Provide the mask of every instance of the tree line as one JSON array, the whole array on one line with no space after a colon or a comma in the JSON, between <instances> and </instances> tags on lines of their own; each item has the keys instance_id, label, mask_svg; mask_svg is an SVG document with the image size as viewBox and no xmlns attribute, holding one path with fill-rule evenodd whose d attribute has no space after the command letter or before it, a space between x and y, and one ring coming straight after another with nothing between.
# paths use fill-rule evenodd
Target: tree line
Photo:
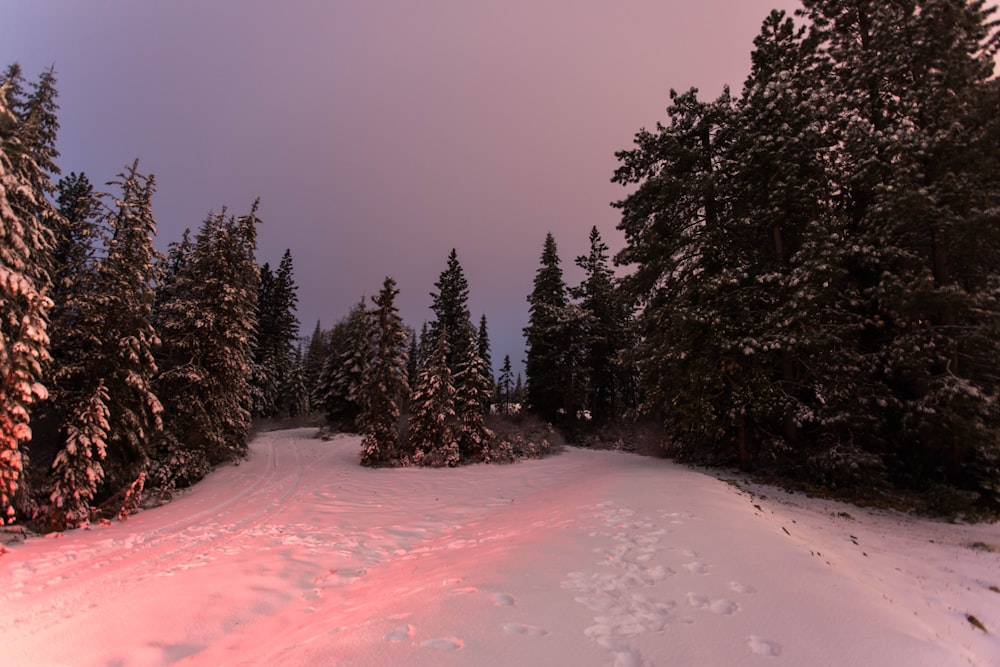
<instances>
[{"instance_id":1,"label":"tree line","mask_svg":"<svg viewBox=\"0 0 1000 667\"><path fill-rule=\"evenodd\" d=\"M147 484L165 491L197 481L216 464L245 455L253 417L301 410L305 387L295 382L298 325L294 315L296 300L290 253L286 252L276 272L256 264L257 203L246 214L210 213L194 235L188 230L164 257L152 245L157 227L152 208L155 177L141 173L136 160L108 184L109 192L97 192L85 174L72 173L58 180L56 78L51 68L29 85L16 64L6 68L0 87L0 524L21 518L55 530L84 524L100 515L126 514L136 506Z\"/></svg>"},{"instance_id":2,"label":"tree line","mask_svg":"<svg viewBox=\"0 0 1000 667\"><path fill-rule=\"evenodd\" d=\"M305 376L311 380L310 394L313 408L324 414L330 427L363 434L361 464L369 466L419 466L450 467L470 463L502 463L545 453L546 442L530 442L522 437L502 437L485 425L488 413L512 414L523 390L520 378L512 385L510 358L504 359L499 380L494 380L486 315L475 326L468 307L469 285L454 248L430 296L433 319L424 325L419 335L404 325L394 301L400 290L389 276L369 306L362 298L336 326L325 332L318 322L305 353Z\"/></svg>"},{"instance_id":3,"label":"tree line","mask_svg":"<svg viewBox=\"0 0 1000 667\"><path fill-rule=\"evenodd\" d=\"M993 76L994 59L1000 45L994 11L981 1L949 0L803 0L797 19L775 10L764 21L751 57L751 71L738 97L727 89L710 101L694 90L670 93L667 122L637 133L633 149L621 151L613 180L632 190L617 205L627 245L615 259L632 270L621 286L621 300L636 307L635 343L626 356L639 381L641 408L664 422L674 452L689 459L764 467L829 488L853 487L875 494L893 489L921 492L944 509L961 504L1000 509L1000 408L997 371L1000 360L1000 83Z\"/></svg>"}]
</instances>

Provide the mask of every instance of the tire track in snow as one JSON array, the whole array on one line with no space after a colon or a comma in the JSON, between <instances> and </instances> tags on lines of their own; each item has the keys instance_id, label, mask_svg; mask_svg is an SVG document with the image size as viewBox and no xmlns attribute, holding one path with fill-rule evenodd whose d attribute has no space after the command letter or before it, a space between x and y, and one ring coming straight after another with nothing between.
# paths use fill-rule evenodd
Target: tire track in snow
<instances>
[{"instance_id":1,"label":"tire track in snow","mask_svg":"<svg viewBox=\"0 0 1000 667\"><path fill-rule=\"evenodd\" d=\"M159 546L165 541L175 539L177 534L200 524L205 518L218 516L234 508L249 495L268 485L274 477L277 469L275 464L276 454L273 442L267 442L265 474L254 478L251 484L238 494L229 496L212 506L193 514L183 514L180 519L144 532L130 532L123 538L110 538L103 544L104 548L94 549L83 554L73 551L56 552L52 557L56 561L51 565L44 561L26 562L20 568L33 576L44 575L47 581L29 592L33 595L43 592L51 586L86 575L93 570L106 568L111 565L136 557ZM145 511L130 519L130 526L141 523L150 517ZM101 531L104 526L97 526L88 530Z\"/></svg>"},{"instance_id":2,"label":"tire track in snow","mask_svg":"<svg viewBox=\"0 0 1000 667\"><path fill-rule=\"evenodd\" d=\"M270 437L266 442L267 459L262 472L245 490L196 513L152 530L148 533L133 534L134 539L122 540L122 544L111 543L115 550L102 550L89 555L85 563L75 560L46 575L45 584L19 599L11 623L24 623L27 634L36 634L60 622L66 609L95 607L102 598L101 592L110 588L120 595L137 586L146 579L167 573L206 564L215 558L208 556L278 514L301 489L304 471L298 446L283 447L280 452L290 452L292 458L291 475L283 476L286 465L279 465L279 449ZM199 524L208 516L222 517L235 515L238 519L231 523L216 521L212 530L206 532ZM194 531L200 531L193 538L160 550L164 545L180 536L190 535ZM277 477L292 482L275 496L275 491L285 486L274 483ZM250 515L239 517L239 510L250 511Z\"/></svg>"}]
</instances>

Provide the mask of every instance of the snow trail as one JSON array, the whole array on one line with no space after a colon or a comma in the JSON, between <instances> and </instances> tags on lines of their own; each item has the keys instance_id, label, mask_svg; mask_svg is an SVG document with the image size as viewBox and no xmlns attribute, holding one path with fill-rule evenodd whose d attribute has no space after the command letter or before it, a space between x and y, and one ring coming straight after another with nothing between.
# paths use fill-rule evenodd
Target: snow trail
<instances>
[{"instance_id":1,"label":"snow trail","mask_svg":"<svg viewBox=\"0 0 1000 667\"><path fill-rule=\"evenodd\" d=\"M219 470L171 503L118 523L15 544L0 559L0 643L4 665L428 665L797 665L994 665L1000 652L1000 580L1000 553L967 544L1000 545L997 526L953 526L792 497L767 489L768 499L748 495L710 476L660 461L621 453L574 450L540 461L447 470L361 468L358 437L319 441L311 429L265 433L253 441L248 462ZM974 613L989 635L966 621Z\"/></svg>"}]
</instances>

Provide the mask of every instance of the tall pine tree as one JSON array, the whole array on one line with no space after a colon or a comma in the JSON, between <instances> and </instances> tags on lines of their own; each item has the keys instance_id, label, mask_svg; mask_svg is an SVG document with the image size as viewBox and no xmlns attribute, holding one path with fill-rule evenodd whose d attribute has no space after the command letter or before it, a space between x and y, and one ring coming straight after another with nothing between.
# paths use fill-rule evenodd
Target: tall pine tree
<instances>
[{"instance_id":1,"label":"tall pine tree","mask_svg":"<svg viewBox=\"0 0 1000 667\"><path fill-rule=\"evenodd\" d=\"M37 87L30 110L22 96L23 86L19 66L9 67L0 85L0 525L15 519L15 494L22 488L26 459L26 446L31 437L28 412L36 401L47 397L47 390L39 382L42 366L48 359L47 315L51 302L47 295L52 246L51 227L58 214L46 197L53 191L49 175L55 170L50 159L55 157L54 77L50 73Z\"/></svg>"},{"instance_id":2,"label":"tall pine tree","mask_svg":"<svg viewBox=\"0 0 1000 667\"><path fill-rule=\"evenodd\" d=\"M362 405L363 411L358 420L362 425L365 435L362 444L361 464L371 466L385 465L401 459L399 435L400 406L410 392L406 371L407 361L406 347L408 335L394 301L399 292L393 279L387 276L379 294L371 299L376 307L371 313L374 349L372 362L364 380Z\"/></svg>"}]
</instances>

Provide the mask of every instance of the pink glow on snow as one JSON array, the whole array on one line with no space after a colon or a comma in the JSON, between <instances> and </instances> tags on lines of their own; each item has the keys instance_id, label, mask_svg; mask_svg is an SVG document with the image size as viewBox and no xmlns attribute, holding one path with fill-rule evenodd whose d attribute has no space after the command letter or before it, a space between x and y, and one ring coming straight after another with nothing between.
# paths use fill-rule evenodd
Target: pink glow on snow
<instances>
[{"instance_id":1,"label":"pink glow on snow","mask_svg":"<svg viewBox=\"0 0 1000 667\"><path fill-rule=\"evenodd\" d=\"M311 430L264 433L253 442L251 459L238 467L224 467L168 505L139 513L126 522L12 544L0 559L0 664L21 667L206 665L310 666L315 665L757 665L774 658L774 664L824 666L993 667L1000 652L1000 596L988 587L1000 585L1000 555L968 544L1000 545L1000 526L946 524L796 497L761 487L752 497L710 476L637 455L571 449L547 460L446 470L361 468L357 437L318 441ZM971 613L991 631L987 635L967 622Z\"/></svg>"}]
</instances>

